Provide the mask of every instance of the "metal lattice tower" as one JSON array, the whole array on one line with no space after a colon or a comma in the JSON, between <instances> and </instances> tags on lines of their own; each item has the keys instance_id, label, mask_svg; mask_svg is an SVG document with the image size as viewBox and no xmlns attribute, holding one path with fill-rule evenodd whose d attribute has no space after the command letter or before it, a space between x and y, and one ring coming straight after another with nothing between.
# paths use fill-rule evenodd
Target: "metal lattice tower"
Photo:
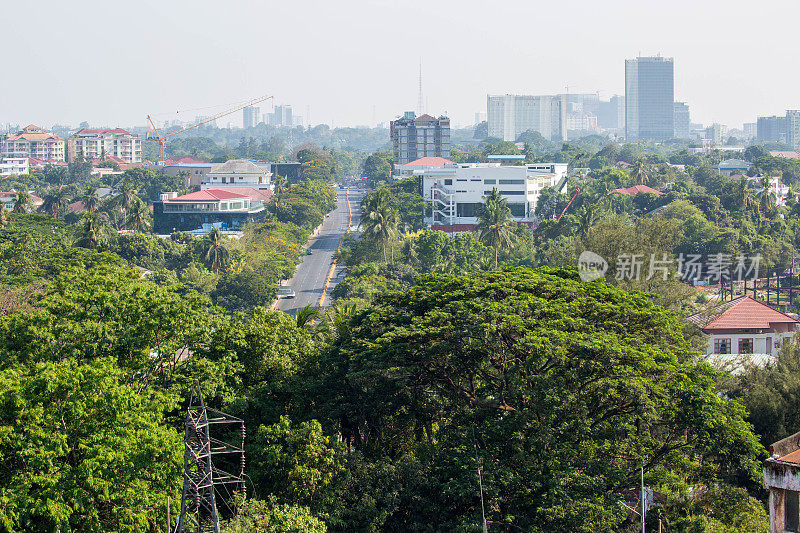
<instances>
[{"instance_id":1,"label":"metal lattice tower","mask_svg":"<svg viewBox=\"0 0 800 533\"><path fill-rule=\"evenodd\" d=\"M419 87L417 109L417 114L421 115L425 112L424 105L423 91L422 80L422 60L420 57L419 76Z\"/></svg>"},{"instance_id":2,"label":"metal lattice tower","mask_svg":"<svg viewBox=\"0 0 800 533\"><path fill-rule=\"evenodd\" d=\"M231 485L245 494L244 473L245 460L243 447L245 435L244 422L240 419L205 406L198 381L194 380L192 393L187 411L187 417L185 423L185 441L183 487L180 516L175 533L220 533L220 517L217 507L217 500L224 497L218 491ZM215 430L231 429L231 425L240 425L241 444L237 447L214 437ZM218 462L226 456L239 455L239 474L231 474L215 465L214 457L219 457Z\"/></svg>"}]
</instances>

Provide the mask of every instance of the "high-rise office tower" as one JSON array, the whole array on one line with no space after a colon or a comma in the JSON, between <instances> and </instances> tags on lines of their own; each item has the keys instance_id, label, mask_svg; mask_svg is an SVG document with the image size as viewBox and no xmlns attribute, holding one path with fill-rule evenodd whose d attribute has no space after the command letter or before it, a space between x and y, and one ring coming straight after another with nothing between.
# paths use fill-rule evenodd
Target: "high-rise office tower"
<instances>
[{"instance_id":1,"label":"high-rise office tower","mask_svg":"<svg viewBox=\"0 0 800 533\"><path fill-rule=\"evenodd\" d=\"M508 94L500 96L487 95L488 136L508 141L515 141L519 135L529 130L538 132L546 139L552 141L567 140L567 110L566 95L546 96L513 95Z\"/></svg>"},{"instance_id":2,"label":"high-rise office tower","mask_svg":"<svg viewBox=\"0 0 800 533\"><path fill-rule=\"evenodd\" d=\"M631 140L642 139L663 140L672 138L674 134L674 63L673 58L655 57L639 57L625 62L626 109L626 139Z\"/></svg>"},{"instance_id":3,"label":"high-rise office tower","mask_svg":"<svg viewBox=\"0 0 800 533\"><path fill-rule=\"evenodd\" d=\"M786 131L786 143L796 149L800 148L800 110L787 110L785 119Z\"/></svg>"},{"instance_id":4,"label":"high-rise office tower","mask_svg":"<svg viewBox=\"0 0 800 533\"><path fill-rule=\"evenodd\" d=\"M248 106L243 109L243 127L247 129L255 127L259 123L260 113L260 107Z\"/></svg>"},{"instance_id":5,"label":"high-rise office tower","mask_svg":"<svg viewBox=\"0 0 800 533\"><path fill-rule=\"evenodd\" d=\"M614 95L607 101L599 101L598 112L598 126L607 130L623 130L625 123L625 116L624 97L619 95Z\"/></svg>"}]
</instances>

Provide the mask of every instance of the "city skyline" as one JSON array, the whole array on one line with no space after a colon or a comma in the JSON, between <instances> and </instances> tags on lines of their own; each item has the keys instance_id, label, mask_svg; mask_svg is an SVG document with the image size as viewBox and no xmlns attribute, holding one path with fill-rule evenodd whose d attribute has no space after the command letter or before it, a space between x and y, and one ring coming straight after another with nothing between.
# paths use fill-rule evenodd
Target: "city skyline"
<instances>
[{"instance_id":1,"label":"city skyline","mask_svg":"<svg viewBox=\"0 0 800 533\"><path fill-rule=\"evenodd\" d=\"M173 111L206 108L269 94L303 112L310 111L310 124L367 125L388 121L417 106L419 61L422 57L423 89L428 113L449 115L454 124L470 125L476 112L485 112L487 94L548 94L598 92L605 99L624 92L624 60L659 54L675 58L675 99L691 106L693 122L722 123L738 129L744 123L800 107L800 98L793 89L800 76L785 66L792 64L791 20L800 13L800 6L786 2L769 1L748 19L749 28L770 28L770 42L748 39L737 15L740 2L710 2L697 5L686 0L658 6L618 1L601 5L575 0L570 10L524 3L486 7L483 3L443 1L434 5L411 1L401 6L382 1L344 2L334 5L301 2L290 5L232 3L222 6L203 1L190 4L158 4L148 0L115 29L114 39L97 38L97 31L117 21L112 9L97 1L81 2L81 16L75 17L74 7L47 0L33 7L36 28L10 24L5 37L14 44L26 83L4 84L0 101L0 122L49 126L55 123L144 126L146 115L192 121L197 110L178 117ZM410 20L438 28L418 44L386 39L386 31ZM93 55L69 54L54 62L50 52L65 43L76 49L92 46ZM5 8L10 20L26 18L20 3ZM273 18L296 24L266 24ZM529 32L531 20L537 20L537 32ZM241 114L230 119L240 126ZM729 31L734 22L742 32Z\"/></svg>"}]
</instances>

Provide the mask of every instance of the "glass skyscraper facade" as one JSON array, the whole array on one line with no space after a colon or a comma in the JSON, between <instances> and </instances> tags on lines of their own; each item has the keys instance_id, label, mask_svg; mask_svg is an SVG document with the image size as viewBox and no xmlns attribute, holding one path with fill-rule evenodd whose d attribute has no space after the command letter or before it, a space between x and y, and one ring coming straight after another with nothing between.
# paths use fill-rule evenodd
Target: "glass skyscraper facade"
<instances>
[{"instance_id":1,"label":"glass skyscraper facade","mask_svg":"<svg viewBox=\"0 0 800 533\"><path fill-rule=\"evenodd\" d=\"M674 116L675 112L674 97L674 63L673 58L655 57L640 57L626 61L625 69L626 83L625 99L626 117L625 121L626 139L631 140L641 139L664 140L673 138L675 131Z\"/></svg>"}]
</instances>

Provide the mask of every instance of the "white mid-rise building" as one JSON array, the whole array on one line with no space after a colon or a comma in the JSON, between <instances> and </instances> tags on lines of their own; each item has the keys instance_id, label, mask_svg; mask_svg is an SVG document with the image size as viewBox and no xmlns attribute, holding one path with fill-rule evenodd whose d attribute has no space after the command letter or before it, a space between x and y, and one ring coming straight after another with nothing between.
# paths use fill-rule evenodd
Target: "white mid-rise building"
<instances>
[{"instance_id":1,"label":"white mid-rise building","mask_svg":"<svg viewBox=\"0 0 800 533\"><path fill-rule=\"evenodd\" d=\"M29 158L25 157L20 158L16 157L6 158L0 157L0 176L4 177L11 176L20 176L29 174L30 170Z\"/></svg>"},{"instance_id":2,"label":"white mid-rise building","mask_svg":"<svg viewBox=\"0 0 800 533\"><path fill-rule=\"evenodd\" d=\"M7 134L0 137L0 157L25 158L29 157L50 162L65 161L65 142L61 137L51 132L47 132L35 125L29 125L22 130L14 134Z\"/></svg>"},{"instance_id":3,"label":"white mid-rise building","mask_svg":"<svg viewBox=\"0 0 800 533\"><path fill-rule=\"evenodd\" d=\"M496 96L491 95L487 96L488 133L489 137L499 138L505 141L515 141L519 135L529 130L539 132L546 140L553 141L567 140L567 107L565 95L545 96L515 95L508 94Z\"/></svg>"},{"instance_id":4,"label":"white mid-rise building","mask_svg":"<svg viewBox=\"0 0 800 533\"><path fill-rule=\"evenodd\" d=\"M495 187L507 200L513 220L523 223L531 223L535 220L534 212L542 190L548 187L563 186L567 178L568 164L546 163L512 166L504 166L497 163L472 163L426 169L418 172L422 179L423 196L431 207L426 214L426 223L432 227L439 227L445 231L468 231L478 223L478 212L485 200L486 195Z\"/></svg>"},{"instance_id":5,"label":"white mid-rise building","mask_svg":"<svg viewBox=\"0 0 800 533\"><path fill-rule=\"evenodd\" d=\"M259 165L249 160L238 159L219 164L213 164L209 172L202 177L201 189L215 189L221 187L244 187L259 190L272 190L271 178L272 174L268 165Z\"/></svg>"},{"instance_id":6,"label":"white mid-rise building","mask_svg":"<svg viewBox=\"0 0 800 533\"><path fill-rule=\"evenodd\" d=\"M84 128L74 134L67 142L67 160L71 162L77 160L79 156L91 161L113 157L117 157L129 164L142 162L142 153L141 138L123 129L92 129Z\"/></svg>"}]
</instances>

